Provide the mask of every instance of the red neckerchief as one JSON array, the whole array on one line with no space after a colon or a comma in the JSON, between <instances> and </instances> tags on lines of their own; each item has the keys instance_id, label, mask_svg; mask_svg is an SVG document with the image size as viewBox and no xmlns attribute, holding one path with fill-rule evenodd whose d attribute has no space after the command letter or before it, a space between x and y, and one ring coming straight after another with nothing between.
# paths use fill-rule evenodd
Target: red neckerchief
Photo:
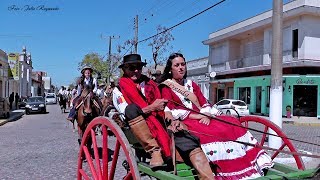
<instances>
[{"instance_id":1,"label":"red neckerchief","mask_svg":"<svg viewBox=\"0 0 320 180\"><path fill-rule=\"evenodd\" d=\"M119 81L119 85L122 91L124 97L128 104L134 103L138 105L141 109L153 103L156 99L160 99L161 98L161 94L159 89L158 89L157 85L154 81L143 75L141 77L145 82L145 97L142 93L138 88L136 84L129 78L125 77L121 77Z\"/></svg>"}]
</instances>

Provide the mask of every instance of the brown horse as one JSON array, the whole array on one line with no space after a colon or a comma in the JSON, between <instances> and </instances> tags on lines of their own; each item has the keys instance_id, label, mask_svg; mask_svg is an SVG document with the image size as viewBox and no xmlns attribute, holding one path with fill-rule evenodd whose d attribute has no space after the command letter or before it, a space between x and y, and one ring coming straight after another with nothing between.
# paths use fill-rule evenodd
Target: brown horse
<instances>
[{"instance_id":1,"label":"brown horse","mask_svg":"<svg viewBox=\"0 0 320 180\"><path fill-rule=\"evenodd\" d=\"M80 145L81 143L82 138L84 131L85 133L86 128L91 121L96 117L100 115L101 115L102 110L102 106L98 98L94 97L94 95L91 89L86 88L82 91L81 95L77 101L75 105L77 112L77 116L78 132L79 136L78 141ZM92 146L91 145L91 141L89 144L88 142L88 147Z\"/></svg>"}]
</instances>

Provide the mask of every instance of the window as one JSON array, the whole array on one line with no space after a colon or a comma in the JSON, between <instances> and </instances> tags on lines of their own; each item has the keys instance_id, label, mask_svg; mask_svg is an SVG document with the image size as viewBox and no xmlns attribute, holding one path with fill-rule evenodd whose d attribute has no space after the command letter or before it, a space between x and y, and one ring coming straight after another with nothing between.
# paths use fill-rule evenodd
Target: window
<instances>
[{"instance_id":1,"label":"window","mask_svg":"<svg viewBox=\"0 0 320 180\"><path fill-rule=\"evenodd\" d=\"M221 101L216 104L217 105L225 105L231 103L227 100L223 100Z\"/></svg>"},{"instance_id":2,"label":"window","mask_svg":"<svg viewBox=\"0 0 320 180\"><path fill-rule=\"evenodd\" d=\"M296 29L292 31L292 54L293 58L298 57L298 29Z\"/></svg>"},{"instance_id":3,"label":"window","mask_svg":"<svg viewBox=\"0 0 320 180\"><path fill-rule=\"evenodd\" d=\"M240 101L233 101L232 103L233 105L242 106L246 106L246 104L244 102Z\"/></svg>"},{"instance_id":4,"label":"window","mask_svg":"<svg viewBox=\"0 0 320 180\"><path fill-rule=\"evenodd\" d=\"M250 94L251 88L249 87L243 87L239 88L239 99L243 101L247 104L250 104L251 98Z\"/></svg>"}]
</instances>

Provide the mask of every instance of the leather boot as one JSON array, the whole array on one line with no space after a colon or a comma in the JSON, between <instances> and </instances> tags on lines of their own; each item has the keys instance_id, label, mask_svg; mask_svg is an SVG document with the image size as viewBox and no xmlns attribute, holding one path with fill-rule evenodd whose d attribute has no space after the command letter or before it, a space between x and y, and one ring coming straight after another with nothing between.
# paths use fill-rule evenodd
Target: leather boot
<instances>
[{"instance_id":1,"label":"leather boot","mask_svg":"<svg viewBox=\"0 0 320 180\"><path fill-rule=\"evenodd\" d=\"M189 153L190 160L193 166L196 170L198 174L199 179L202 180L211 180L215 179L214 176L214 175L209 164L208 160L205 155L201 148L197 148L193 150Z\"/></svg>"},{"instance_id":2,"label":"leather boot","mask_svg":"<svg viewBox=\"0 0 320 180\"><path fill-rule=\"evenodd\" d=\"M152 136L148 126L145 120L142 116L139 116L129 121L129 125L131 129L131 131L142 146L146 152L150 153L151 155L150 163L149 164L154 167L157 166L161 166L165 163L164 162L161 155L161 149L153 136Z\"/></svg>"}]
</instances>

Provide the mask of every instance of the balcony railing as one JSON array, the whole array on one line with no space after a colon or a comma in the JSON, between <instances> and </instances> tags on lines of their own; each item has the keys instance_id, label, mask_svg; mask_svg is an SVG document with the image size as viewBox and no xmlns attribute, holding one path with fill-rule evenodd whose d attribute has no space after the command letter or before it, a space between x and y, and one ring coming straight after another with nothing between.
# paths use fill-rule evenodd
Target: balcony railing
<instances>
[{"instance_id":1,"label":"balcony railing","mask_svg":"<svg viewBox=\"0 0 320 180\"><path fill-rule=\"evenodd\" d=\"M255 56L244 58L233 60L228 61L224 63L216 64L215 64L211 66L211 70L217 72L229 70L234 69L250 67L254 66L269 65L271 64L271 54L265 54L263 55ZM289 62L296 61L299 59L296 57L292 57L292 51L284 51L283 54L283 63L287 63Z\"/></svg>"}]
</instances>

